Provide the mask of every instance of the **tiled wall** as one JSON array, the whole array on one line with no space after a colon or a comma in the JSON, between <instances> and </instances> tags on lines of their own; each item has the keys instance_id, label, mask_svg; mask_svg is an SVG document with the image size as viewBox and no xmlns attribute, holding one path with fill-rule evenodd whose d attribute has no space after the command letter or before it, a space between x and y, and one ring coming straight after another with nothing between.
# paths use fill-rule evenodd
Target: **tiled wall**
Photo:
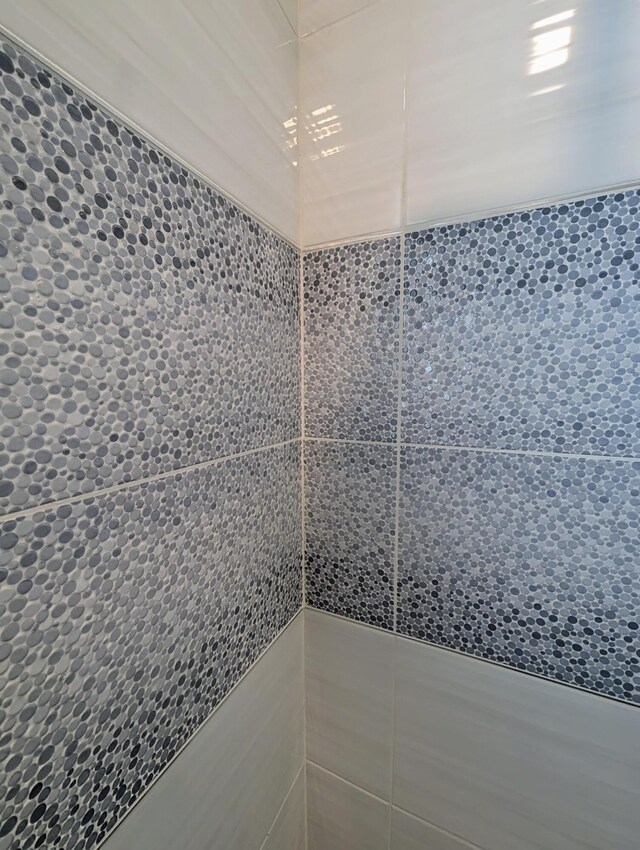
<instances>
[{"instance_id":1,"label":"tiled wall","mask_svg":"<svg viewBox=\"0 0 640 850\"><path fill-rule=\"evenodd\" d=\"M305 255L305 466L307 601L311 606L619 699L639 701L640 515L640 447L638 422L640 343L640 189L585 200L312 252Z\"/></svg>"},{"instance_id":2,"label":"tiled wall","mask_svg":"<svg viewBox=\"0 0 640 850\"><path fill-rule=\"evenodd\" d=\"M305 615L308 850L537 850L549 848L556 850L636 850L640 821L636 780L640 772L640 749L637 745L638 708L550 682L322 612L307 609Z\"/></svg>"},{"instance_id":3,"label":"tiled wall","mask_svg":"<svg viewBox=\"0 0 640 850\"><path fill-rule=\"evenodd\" d=\"M301 605L299 478L299 263L297 251L7 41L0 49L0 239L1 285L0 400L1 422L0 648L3 802L0 847L4 850L91 848L116 824Z\"/></svg>"},{"instance_id":4,"label":"tiled wall","mask_svg":"<svg viewBox=\"0 0 640 850\"><path fill-rule=\"evenodd\" d=\"M636 142L640 129L640 7L635 0L619 0L609 4L596 0L483 0L302 0L300 12L300 91L299 150L302 212L301 243L307 247L467 218L640 182L640 149Z\"/></svg>"}]
</instances>

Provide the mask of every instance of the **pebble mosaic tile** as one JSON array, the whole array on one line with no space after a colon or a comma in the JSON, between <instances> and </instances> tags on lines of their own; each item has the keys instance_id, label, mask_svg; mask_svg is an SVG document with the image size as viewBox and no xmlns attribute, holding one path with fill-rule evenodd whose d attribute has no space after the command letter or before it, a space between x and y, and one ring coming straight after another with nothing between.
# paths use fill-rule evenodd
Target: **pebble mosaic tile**
<instances>
[{"instance_id":1,"label":"pebble mosaic tile","mask_svg":"<svg viewBox=\"0 0 640 850\"><path fill-rule=\"evenodd\" d=\"M395 534L396 454L394 447L326 443L309 441L305 447L305 550L306 598L309 605L373 625L393 629L393 557Z\"/></svg>"},{"instance_id":2,"label":"pebble mosaic tile","mask_svg":"<svg viewBox=\"0 0 640 850\"><path fill-rule=\"evenodd\" d=\"M296 444L270 449L61 506L49 505L26 517L6 518L0 530L0 676L5 684L1 692L3 813L0 834L1 850L36 848L78 850L95 846L120 819L301 605L299 497L300 446Z\"/></svg>"},{"instance_id":3,"label":"pebble mosaic tile","mask_svg":"<svg viewBox=\"0 0 640 850\"><path fill-rule=\"evenodd\" d=\"M405 442L627 456L640 456L640 222L640 188L584 200L408 234L405 252L405 345L402 437Z\"/></svg>"},{"instance_id":4,"label":"pebble mosaic tile","mask_svg":"<svg viewBox=\"0 0 640 850\"><path fill-rule=\"evenodd\" d=\"M398 632L614 697L640 702L640 462L528 456L430 448L407 448L402 451L398 595Z\"/></svg>"},{"instance_id":5,"label":"pebble mosaic tile","mask_svg":"<svg viewBox=\"0 0 640 850\"><path fill-rule=\"evenodd\" d=\"M11 44L3 42L0 53L0 510L18 510L291 438L299 435L299 254L293 247L252 220L249 216Z\"/></svg>"},{"instance_id":6,"label":"pebble mosaic tile","mask_svg":"<svg viewBox=\"0 0 640 850\"><path fill-rule=\"evenodd\" d=\"M305 430L309 436L367 440L389 440L395 438L397 415L397 388L400 275L401 269L400 236L371 242L363 242L310 252L304 256L305 390Z\"/></svg>"}]
</instances>

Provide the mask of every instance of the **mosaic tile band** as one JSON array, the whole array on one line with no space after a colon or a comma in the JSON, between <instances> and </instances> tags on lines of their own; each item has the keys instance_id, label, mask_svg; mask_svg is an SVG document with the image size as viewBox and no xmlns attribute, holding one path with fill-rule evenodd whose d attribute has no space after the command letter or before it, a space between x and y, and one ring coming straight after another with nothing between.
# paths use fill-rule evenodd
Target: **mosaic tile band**
<instances>
[{"instance_id":1,"label":"mosaic tile band","mask_svg":"<svg viewBox=\"0 0 640 850\"><path fill-rule=\"evenodd\" d=\"M403 329L396 324L396 278L381 279L377 264L396 250L398 237L310 252L305 258L305 415L314 425L305 448L307 602L315 607L389 629L391 620L380 616L382 598L392 594L397 632L622 700L640 703L640 442L640 189L403 235ZM393 396L400 413L401 435L388 425L397 411L369 409L366 429L360 425L363 399ZM375 305L375 317L362 322L356 304ZM362 371L370 350L385 368ZM332 341L348 339L353 366ZM346 258L356 259L361 272L354 276ZM326 412L337 408L334 422L322 423ZM389 469L389 457L398 449L398 467ZM403 379L400 399L396 383L399 370ZM396 527L397 560L392 553Z\"/></svg>"},{"instance_id":2,"label":"mosaic tile band","mask_svg":"<svg viewBox=\"0 0 640 850\"><path fill-rule=\"evenodd\" d=\"M1 788L0 850L28 850L39 847L79 850L95 848L301 606L298 252L11 43L0 44L0 514L0 665ZM210 464L212 458L254 452Z\"/></svg>"}]
</instances>

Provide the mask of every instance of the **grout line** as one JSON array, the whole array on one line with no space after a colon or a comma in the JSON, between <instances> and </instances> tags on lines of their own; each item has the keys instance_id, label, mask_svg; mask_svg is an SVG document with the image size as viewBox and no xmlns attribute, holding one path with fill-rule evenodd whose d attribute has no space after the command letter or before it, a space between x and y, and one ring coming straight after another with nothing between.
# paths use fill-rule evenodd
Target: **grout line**
<instances>
[{"instance_id":1,"label":"grout line","mask_svg":"<svg viewBox=\"0 0 640 850\"><path fill-rule=\"evenodd\" d=\"M308 759L308 764L321 771L355 789L364 795L377 801L389 807L390 814L392 809L394 809L429 826L443 835L454 839L460 843L463 848L469 848L469 850L482 850L484 849L475 844L470 843L464 838L448 831L402 807L394 804L373 793L318 763Z\"/></svg>"},{"instance_id":2,"label":"grout line","mask_svg":"<svg viewBox=\"0 0 640 850\"><path fill-rule=\"evenodd\" d=\"M379 0L371 0L364 6L354 10L337 19L322 25L300 35L300 40L308 38L316 34L324 31L339 24L343 23L361 14L372 7L378 4Z\"/></svg>"},{"instance_id":3,"label":"grout line","mask_svg":"<svg viewBox=\"0 0 640 850\"><path fill-rule=\"evenodd\" d=\"M428 443L417 443L400 441L399 446L403 449L407 448L424 449L439 449L449 451L467 451L488 454L500 454L520 456L526 456L608 462L617 461L636 463L640 461L640 457L621 455L622 456L610 455L584 454L578 453L507 449L450 444ZM305 441L344 444L381 446L393 447L397 443L388 441L374 441L306 436Z\"/></svg>"},{"instance_id":4,"label":"grout line","mask_svg":"<svg viewBox=\"0 0 640 850\"><path fill-rule=\"evenodd\" d=\"M195 738L205 725L232 695L243 681L285 632L303 612L302 606L281 629L261 652L223 698L210 712L177 751L173 757L144 789L137 798L131 807L124 812L116 824L107 832L102 840L96 845L95 850L105 845L108 840L113 834L131 814L165 773L169 770L181 754Z\"/></svg>"},{"instance_id":5,"label":"grout line","mask_svg":"<svg viewBox=\"0 0 640 850\"><path fill-rule=\"evenodd\" d=\"M290 786L269 828L268 829L260 846L260 850L264 850L268 840L272 833L275 825L287 802L301 774L305 769L306 763L306 759L303 758L302 764L300 766L293 781Z\"/></svg>"},{"instance_id":6,"label":"grout line","mask_svg":"<svg viewBox=\"0 0 640 850\"><path fill-rule=\"evenodd\" d=\"M391 636L397 640L401 639L445 653L451 653L457 656L479 664L489 664L518 675L524 675L554 686L570 688L584 695L599 699L605 699L634 712L640 710L640 704L606 694L578 685L517 668L508 664L469 653L450 647L440 645L423 638L418 638L402 633L394 633L385 628L309 605L305 605L306 609L333 618Z\"/></svg>"},{"instance_id":7,"label":"grout line","mask_svg":"<svg viewBox=\"0 0 640 850\"><path fill-rule=\"evenodd\" d=\"M151 146L172 159L177 164L187 169L190 173L269 231L285 241L299 251L301 246L272 224L203 172L128 116L123 113L110 102L93 91L70 72L43 54L13 31L0 22L0 35L13 42L21 49L50 71L70 84L78 94L87 97L113 118L147 142Z\"/></svg>"},{"instance_id":8,"label":"grout line","mask_svg":"<svg viewBox=\"0 0 640 850\"><path fill-rule=\"evenodd\" d=\"M21 519L38 513L90 499L112 494L139 486L163 480L231 460L238 459L301 442L301 437L296 437L285 441L251 449L236 453L222 456L150 476L140 478L69 497L65 499L48 501L36 506L6 514L0 515L0 522L4 523L11 520Z\"/></svg>"},{"instance_id":9,"label":"grout line","mask_svg":"<svg viewBox=\"0 0 640 850\"><path fill-rule=\"evenodd\" d=\"M433 229L453 224L467 224L490 218L494 218L520 212L532 211L546 207L586 200L603 195L632 190L640 188L640 176L631 180L597 187L573 194L565 194L525 200L509 205L468 211L463 214L455 214L447 217L428 219L404 224L400 228L362 233L340 239L307 245L301 244L301 250L305 253L309 253L335 247L388 238L401 234L409 234L414 232Z\"/></svg>"}]
</instances>

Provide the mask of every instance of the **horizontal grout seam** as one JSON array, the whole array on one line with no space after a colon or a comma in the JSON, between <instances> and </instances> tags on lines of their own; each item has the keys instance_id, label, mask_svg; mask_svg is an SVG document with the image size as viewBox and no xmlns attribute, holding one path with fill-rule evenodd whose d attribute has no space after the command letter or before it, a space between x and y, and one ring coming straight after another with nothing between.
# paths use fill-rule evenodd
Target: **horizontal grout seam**
<instances>
[{"instance_id":1,"label":"horizontal grout seam","mask_svg":"<svg viewBox=\"0 0 640 850\"><path fill-rule=\"evenodd\" d=\"M105 488L98 489L59 500L52 500L23 510L0 514L0 522L5 522L16 519L21 519L41 512L76 503L89 499L112 494L127 489L156 482L228 461L245 457L295 444L301 442L302 438L299 436L288 440L214 458L147 477L143 477L124 482Z\"/></svg>"},{"instance_id":2,"label":"horizontal grout seam","mask_svg":"<svg viewBox=\"0 0 640 850\"><path fill-rule=\"evenodd\" d=\"M394 447L398 444L401 448L438 449L449 451L468 451L486 454L496 454L584 460L589 461L605 461L640 462L640 457L630 456L603 455L545 451L505 449L451 444L401 442L389 441L373 441L309 436L305 436L302 441L331 443L336 444Z\"/></svg>"},{"instance_id":3,"label":"horizontal grout seam","mask_svg":"<svg viewBox=\"0 0 640 850\"><path fill-rule=\"evenodd\" d=\"M320 764L308 758L307 763L364 794L382 804L398 811L415 819L446 836L454 839L464 847L469 848L469 850L484 850L477 845L469 842L464 838L448 831L442 828L404 808L371 792Z\"/></svg>"},{"instance_id":4,"label":"horizontal grout seam","mask_svg":"<svg viewBox=\"0 0 640 850\"><path fill-rule=\"evenodd\" d=\"M516 213L530 211L556 205L575 202L617 192L624 192L640 188L640 176L631 180L586 190L577 194L550 196L540 199L531 199L505 206L471 211L442 218L428 219L385 230L371 232L309 245L301 245L300 249L303 255L323 250L350 245L408 235L412 233L455 224L465 224Z\"/></svg>"},{"instance_id":5,"label":"horizontal grout seam","mask_svg":"<svg viewBox=\"0 0 640 850\"><path fill-rule=\"evenodd\" d=\"M452 653L461 658L483 664L488 664L519 675L524 675L551 685L570 688L582 694L598 699L605 699L632 711L640 711L640 704L608 694L598 692L592 689L526 670L522 670L509 664L462 651L455 648L437 644L424 638L420 638L405 634L326 610L305 603L304 609L326 616L338 619L344 622L367 629L371 629L379 633L387 635L394 639L401 639L447 653Z\"/></svg>"}]
</instances>

